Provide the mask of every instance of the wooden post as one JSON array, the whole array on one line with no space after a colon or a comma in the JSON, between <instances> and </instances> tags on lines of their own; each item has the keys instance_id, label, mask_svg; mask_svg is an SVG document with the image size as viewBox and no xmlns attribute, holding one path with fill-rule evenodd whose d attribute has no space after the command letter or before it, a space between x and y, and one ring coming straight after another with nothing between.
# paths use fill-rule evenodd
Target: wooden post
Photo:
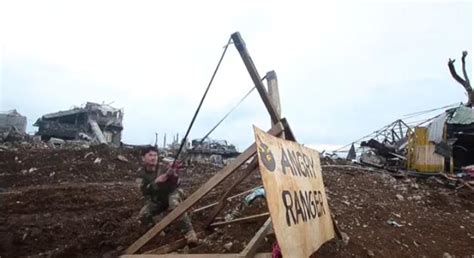
<instances>
[{"instance_id":1,"label":"wooden post","mask_svg":"<svg viewBox=\"0 0 474 258\"><path fill-rule=\"evenodd\" d=\"M266 234L271 228L272 227L271 218L268 218L261 228L259 230L254 236L241 253L240 252L241 257L249 258L254 256L259 246L262 242Z\"/></svg>"},{"instance_id":2,"label":"wooden post","mask_svg":"<svg viewBox=\"0 0 474 258\"><path fill-rule=\"evenodd\" d=\"M271 72L267 72L266 76L268 91L268 93L276 112L278 117L281 118L281 107L279 90L277 77L275 71L269 71Z\"/></svg>"},{"instance_id":3,"label":"wooden post","mask_svg":"<svg viewBox=\"0 0 474 258\"><path fill-rule=\"evenodd\" d=\"M275 107L269 97L263 83L262 84L261 78L249 54L245 44L239 32L236 32L231 35L232 40L238 51L249 73L264 104L268 111L271 118L273 124L279 122L279 117Z\"/></svg>"}]
</instances>

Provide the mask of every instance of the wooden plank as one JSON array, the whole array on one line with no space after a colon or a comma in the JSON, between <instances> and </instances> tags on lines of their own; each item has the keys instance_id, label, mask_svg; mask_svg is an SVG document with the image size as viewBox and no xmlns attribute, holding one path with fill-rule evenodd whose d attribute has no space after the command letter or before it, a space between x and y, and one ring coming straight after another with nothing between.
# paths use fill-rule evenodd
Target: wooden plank
<instances>
[{"instance_id":1,"label":"wooden plank","mask_svg":"<svg viewBox=\"0 0 474 258\"><path fill-rule=\"evenodd\" d=\"M285 135L284 139L296 142L296 139L290 126L286 118L283 118L280 120L283 125L284 129Z\"/></svg>"},{"instance_id":2,"label":"wooden plank","mask_svg":"<svg viewBox=\"0 0 474 258\"><path fill-rule=\"evenodd\" d=\"M239 218L234 220L221 222L217 222L210 225L210 226L214 227L219 226L231 224L245 222L251 221L264 217L269 216L270 213L269 212L265 212L260 214L248 216L248 217Z\"/></svg>"},{"instance_id":3,"label":"wooden plank","mask_svg":"<svg viewBox=\"0 0 474 258\"><path fill-rule=\"evenodd\" d=\"M219 203L216 208L212 211L207 220L204 224L204 228L208 228L215 218L224 207L225 206L227 197L233 189L252 173L254 171L257 169L258 163L256 155L255 155L252 161L241 175L224 194L219 200Z\"/></svg>"},{"instance_id":4,"label":"wooden plank","mask_svg":"<svg viewBox=\"0 0 474 258\"><path fill-rule=\"evenodd\" d=\"M238 255L234 254L141 254L139 255L122 255L121 258L235 258L239 257Z\"/></svg>"},{"instance_id":5,"label":"wooden plank","mask_svg":"<svg viewBox=\"0 0 474 258\"><path fill-rule=\"evenodd\" d=\"M256 151L256 146L254 143L227 166L218 172L196 191L158 223L154 226L124 251L127 254L134 254L150 240L182 215L211 190L229 176L251 157L255 155ZM282 123L278 123L273 126L268 133L276 136L281 134L283 130Z\"/></svg>"},{"instance_id":6,"label":"wooden plank","mask_svg":"<svg viewBox=\"0 0 474 258\"><path fill-rule=\"evenodd\" d=\"M261 97L274 125L279 121L279 117L275 107L269 97L266 90L264 85L261 80L261 78L249 54L245 44L239 32L236 32L231 35L232 40L238 51L253 81L260 96Z\"/></svg>"},{"instance_id":7,"label":"wooden plank","mask_svg":"<svg viewBox=\"0 0 474 258\"><path fill-rule=\"evenodd\" d=\"M241 253L240 252L241 257L249 258L254 256L257 250L257 249L264 239L264 238L269 231L272 227L271 218L268 218L266 222L264 224L255 235L252 239L247 245Z\"/></svg>"},{"instance_id":8,"label":"wooden plank","mask_svg":"<svg viewBox=\"0 0 474 258\"><path fill-rule=\"evenodd\" d=\"M241 258L243 257L239 254L140 254L136 255L123 255L119 257L123 258ZM273 254L269 253L257 253L259 254L255 254L254 258L271 258Z\"/></svg>"},{"instance_id":9,"label":"wooden plank","mask_svg":"<svg viewBox=\"0 0 474 258\"><path fill-rule=\"evenodd\" d=\"M176 241L159 247L155 249L154 249L144 252L144 254L166 254L174 251L180 248L182 248L186 246L187 242L186 238L182 238ZM198 238L201 238L205 236L204 232L198 232L197 235Z\"/></svg>"},{"instance_id":10,"label":"wooden plank","mask_svg":"<svg viewBox=\"0 0 474 258\"><path fill-rule=\"evenodd\" d=\"M240 193L227 198L226 200L229 201L243 195L253 191L257 189L262 187L262 185L260 185L258 186ZM198 208L191 211L193 213L201 211L215 206L219 204L219 202L214 202L214 203Z\"/></svg>"}]
</instances>

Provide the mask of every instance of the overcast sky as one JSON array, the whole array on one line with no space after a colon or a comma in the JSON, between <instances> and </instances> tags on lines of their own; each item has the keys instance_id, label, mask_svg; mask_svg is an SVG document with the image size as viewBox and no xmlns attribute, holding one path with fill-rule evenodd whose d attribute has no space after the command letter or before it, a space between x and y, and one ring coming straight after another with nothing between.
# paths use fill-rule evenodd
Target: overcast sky
<instances>
[{"instance_id":1,"label":"overcast sky","mask_svg":"<svg viewBox=\"0 0 474 258\"><path fill-rule=\"evenodd\" d=\"M33 132L36 128L31 126L41 115L81 105L88 101L108 103L125 110L123 142L136 144L153 143L155 131L160 134L160 145L164 134L184 134L226 43L233 32L239 30L261 76L274 69L278 76L283 114L289 121L299 142L313 146L320 150L345 144L409 113L443 106L467 100L463 88L450 77L447 65L448 57L455 58L459 72L461 50L469 50L468 67L472 72L472 4L468 2L406 2L354 2L310 1L306 2L290 1L283 3L272 1L80 1L73 3L66 1L3 1L1 5L0 110L16 109L28 118L28 131ZM252 82L234 46L230 47L191 133L191 138L201 137L253 86ZM227 139L243 150L253 141L252 123L266 130L271 122L256 91L210 136L219 139Z\"/></svg>"}]
</instances>

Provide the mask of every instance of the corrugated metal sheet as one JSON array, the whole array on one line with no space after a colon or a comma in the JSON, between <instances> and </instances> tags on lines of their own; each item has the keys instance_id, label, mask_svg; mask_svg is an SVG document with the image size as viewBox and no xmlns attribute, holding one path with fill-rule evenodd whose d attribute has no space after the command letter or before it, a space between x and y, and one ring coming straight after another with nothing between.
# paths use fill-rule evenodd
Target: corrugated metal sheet
<instances>
[{"instance_id":1,"label":"corrugated metal sheet","mask_svg":"<svg viewBox=\"0 0 474 258\"><path fill-rule=\"evenodd\" d=\"M446 122L449 124L457 124L468 125L474 123L474 109L464 106L460 106L455 110L453 116Z\"/></svg>"},{"instance_id":2,"label":"corrugated metal sheet","mask_svg":"<svg viewBox=\"0 0 474 258\"><path fill-rule=\"evenodd\" d=\"M424 127L417 127L409 136L408 155L407 160L408 164L408 168L414 170L421 172L439 172L444 170L444 157L435 153L434 152L435 148L434 144L429 142L428 137L428 129Z\"/></svg>"}]
</instances>

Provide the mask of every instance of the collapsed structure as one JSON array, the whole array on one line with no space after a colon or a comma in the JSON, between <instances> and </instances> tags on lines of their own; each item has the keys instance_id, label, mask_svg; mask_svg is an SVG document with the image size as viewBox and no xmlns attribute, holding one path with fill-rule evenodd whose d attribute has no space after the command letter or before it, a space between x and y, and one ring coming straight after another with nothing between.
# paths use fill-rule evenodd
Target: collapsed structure
<instances>
[{"instance_id":1,"label":"collapsed structure","mask_svg":"<svg viewBox=\"0 0 474 258\"><path fill-rule=\"evenodd\" d=\"M474 164L474 109L462 105L458 107L449 109L443 113L435 117L429 125L425 127L416 127L410 136L408 152L408 168L418 171L427 172L455 172L462 171L464 167Z\"/></svg>"},{"instance_id":2,"label":"collapsed structure","mask_svg":"<svg viewBox=\"0 0 474 258\"><path fill-rule=\"evenodd\" d=\"M240 154L234 145L230 144L225 140L215 140L208 138L206 139L195 139L191 141L191 147L186 150L187 160L192 161L209 161L214 164L218 164L219 165L224 164L224 159L233 158Z\"/></svg>"},{"instance_id":3,"label":"collapsed structure","mask_svg":"<svg viewBox=\"0 0 474 258\"><path fill-rule=\"evenodd\" d=\"M11 111L1 112L0 115L0 141L14 140L19 137L21 137L26 134L27 118L19 113L15 110L9 110Z\"/></svg>"},{"instance_id":4,"label":"collapsed structure","mask_svg":"<svg viewBox=\"0 0 474 258\"><path fill-rule=\"evenodd\" d=\"M58 138L64 140L86 140L102 144L120 145L121 139L121 133L123 129L122 121L123 119L123 110L111 107L109 105L87 102L84 107L77 107L70 110L57 112L44 115L36 121L33 125L39 128L37 135L39 135L45 140L52 138Z\"/></svg>"},{"instance_id":5,"label":"collapsed structure","mask_svg":"<svg viewBox=\"0 0 474 258\"><path fill-rule=\"evenodd\" d=\"M352 143L351 149L348 154L347 159L352 160L356 158L355 143L360 143L358 162L363 164L380 168L384 168L390 171L406 170L424 173L430 173L447 172L454 173L466 171L466 167L474 165L474 109L460 104L459 106L445 110L444 112L417 125L411 127L401 120L398 120L380 129L358 141Z\"/></svg>"}]
</instances>

